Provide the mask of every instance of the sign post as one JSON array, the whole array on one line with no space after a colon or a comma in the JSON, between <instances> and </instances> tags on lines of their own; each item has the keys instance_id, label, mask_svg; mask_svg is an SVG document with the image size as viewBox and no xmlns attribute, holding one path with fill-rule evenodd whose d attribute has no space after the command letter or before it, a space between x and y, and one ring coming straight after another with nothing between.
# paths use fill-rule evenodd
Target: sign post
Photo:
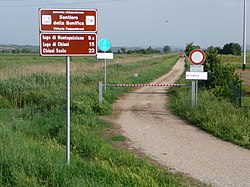
<instances>
[{"instance_id":1,"label":"sign post","mask_svg":"<svg viewBox=\"0 0 250 187\"><path fill-rule=\"evenodd\" d=\"M109 40L105 38L104 38L100 40L98 44L99 49L105 53L111 48L111 44ZM107 67L106 69L107 65L106 58L104 58L104 89L106 93L107 76Z\"/></svg>"},{"instance_id":2,"label":"sign post","mask_svg":"<svg viewBox=\"0 0 250 187\"><path fill-rule=\"evenodd\" d=\"M202 50L198 49L196 49L192 51L189 56L190 62L194 65L191 65L190 70L192 72L186 72L186 79L188 80L192 80L192 107L193 107L197 106L198 96L198 80L207 80L207 72L203 72L204 69L202 64L203 64L206 58L205 54Z\"/></svg>"},{"instance_id":3,"label":"sign post","mask_svg":"<svg viewBox=\"0 0 250 187\"><path fill-rule=\"evenodd\" d=\"M243 65L242 70L244 71L246 68L246 56L247 52L246 54L247 50L247 9L246 0L244 0L244 14L243 18L244 16L243 21Z\"/></svg>"},{"instance_id":4,"label":"sign post","mask_svg":"<svg viewBox=\"0 0 250 187\"><path fill-rule=\"evenodd\" d=\"M95 56L97 52L97 10L93 9L39 9L40 33L40 56L66 56L66 161L67 165L70 165L70 56Z\"/></svg>"},{"instance_id":5,"label":"sign post","mask_svg":"<svg viewBox=\"0 0 250 187\"><path fill-rule=\"evenodd\" d=\"M66 126L67 124L66 129L66 159L67 165L70 165L70 58L68 55L66 58L66 89L66 95L67 99L66 100Z\"/></svg>"}]
</instances>

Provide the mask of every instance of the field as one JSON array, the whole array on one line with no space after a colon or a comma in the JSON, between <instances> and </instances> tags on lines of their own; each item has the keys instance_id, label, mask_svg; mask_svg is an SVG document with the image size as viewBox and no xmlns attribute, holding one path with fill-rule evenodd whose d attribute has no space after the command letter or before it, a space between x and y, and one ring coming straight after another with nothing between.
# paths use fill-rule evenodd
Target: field
<instances>
[{"instance_id":1,"label":"field","mask_svg":"<svg viewBox=\"0 0 250 187\"><path fill-rule=\"evenodd\" d=\"M70 166L66 166L65 151L66 101L66 91L65 58L57 57L41 57L36 54L0 54L0 133L0 186L103 186L196 186L201 184L178 173L174 174L152 163L148 158L136 156L126 149L113 148L117 141L121 141L126 138L111 132L113 127L100 119L99 115L107 115L112 113L111 106L113 102L129 88L109 88L104 95L104 104L99 106L97 88L98 82L103 80L103 61L98 61L93 57L71 57L71 162ZM108 62L107 70L108 74L107 79L109 83L146 83L167 72L178 59L178 54L152 56L148 55L121 55L115 56L115 60ZM134 78L134 73L138 73L138 77Z\"/></svg>"},{"instance_id":2,"label":"field","mask_svg":"<svg viewBox=\"0 0 250 187\"><path fill-rule=\"evenodd\" d=\"M212 134L224 140L229 141L246 148L250 150L250 96L249 98L250 84L249 80L250 74L249 68L243 72L241 71L242 61L240 57L230 56L222 56L222 60L226 63L233 64L236 69L237 73L242 73L243 87L242 107L240 108L225 100L217 98L208 90L204 90L200 89L198 96L198 106L192 109L190 100L191 96L191 92L190 88L172 89L171 103L171 107L174 112L191 123ZM250 62L249 57L249 53L247 61L248 67ZM180 81L182 83L186 81L183 77Z\"/></svg>"}]
</instances>

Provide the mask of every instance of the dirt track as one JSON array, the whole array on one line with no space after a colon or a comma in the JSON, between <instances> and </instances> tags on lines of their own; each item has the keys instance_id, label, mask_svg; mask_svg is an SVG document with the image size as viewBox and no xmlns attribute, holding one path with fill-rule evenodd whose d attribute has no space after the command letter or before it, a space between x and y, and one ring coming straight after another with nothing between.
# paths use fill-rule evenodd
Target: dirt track
<instances>
[{"instance_id":1,"label":"dirt track","mask_svg":"<svg viewBox=\"0 0 250 187\"><path fill-rule=\"evenodd\" d=\"M140 150L147 155L161 164L174 170L185 173L190 176L208 184L215 186L250 186L250 151L239 147L227 142L224 142L202 131L195 127L188 124L171 113L167 108L167 99L166 88L162 87L143 87L127 94L117 101L114 107L115 115L112 120L116 124L120 127L125 136L129 139L128 144L132 147ZM172 71L159 79L154 81L154 83L174 83L184 71L184 61L178 61Z\"/></svg>"}]
</instances>

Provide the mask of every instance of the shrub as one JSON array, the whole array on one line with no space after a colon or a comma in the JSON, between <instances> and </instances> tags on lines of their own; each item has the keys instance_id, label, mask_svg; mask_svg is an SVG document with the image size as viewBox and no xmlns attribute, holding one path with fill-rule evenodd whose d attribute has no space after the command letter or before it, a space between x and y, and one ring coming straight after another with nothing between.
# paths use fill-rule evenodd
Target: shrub
<instances>
[{"instance_id":1,"label":"shrub","mask_svg":"<svg viewBox=\"0 0 250 187\"><path fill-rule=\"evenodd\" d=\"M234 90L233 89L229 90L231 84L232 85L237 88L239 88L241 83L239 76L235 73L235 69L232 65L223 63L220 56L218 55L218 51L216 48L210 47L206 52L206 62L205 60L204 66L205 72L208 72L208 80L201 83L204 86L208 89L213 89L213 93L218 97L222 97L226 99L228 99L232 101L232 98L234 94Z\"/></svg>"}]
</instances>

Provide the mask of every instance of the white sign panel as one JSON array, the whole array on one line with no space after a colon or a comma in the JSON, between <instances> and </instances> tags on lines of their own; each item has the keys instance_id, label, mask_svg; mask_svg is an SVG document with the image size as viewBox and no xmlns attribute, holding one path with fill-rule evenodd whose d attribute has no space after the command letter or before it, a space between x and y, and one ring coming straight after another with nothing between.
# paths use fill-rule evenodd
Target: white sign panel
<instances>
[{"instance_id":1,"label":"white sign panel","mask_svg":"<svg viewBox=\"0 0 250 187\"><path fill-rule=\"evenodd\" d=\"M202 65L190 65L190 71L193 72L203 72L204 70L204 66Z\"/></svg>"},{"instance_id":2,"label":"white sign panel","mask_svg":"<svg viewBox=\"0 0 250 187\"><path fill-rule=\"evenodd\" d=\"M97 59L113 59L113 53L97 53Z\"/></svg>"},{"instance_id":3,"label":"white sign panel","mask_svg":"<svg viewBox=\"0 0 250 187\"><path fill-rule=\"evenodd\" d=\"M186 72L186 79L189 80L207 80L208 76L207 72Z\"/></svg>"}]
</instances>

